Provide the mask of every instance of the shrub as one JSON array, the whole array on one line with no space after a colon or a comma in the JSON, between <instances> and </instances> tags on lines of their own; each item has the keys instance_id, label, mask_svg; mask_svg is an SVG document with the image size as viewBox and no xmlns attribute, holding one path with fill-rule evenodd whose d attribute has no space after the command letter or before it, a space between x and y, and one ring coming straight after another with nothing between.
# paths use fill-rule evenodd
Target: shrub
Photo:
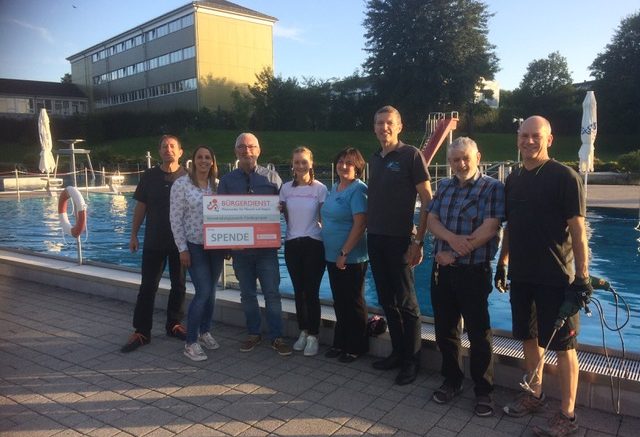
<instances>
[{"instance_id":1,"label":"shrub","mask_svg":"<svg viewBox=\"0 0 640 437\"><path fill-rule=\"evenodd\" d=\"M621 170L637 173L640 172L640 149L633 152L627 153L622 155L618 157L618 162Z\"/></svg>"}]
</instances>

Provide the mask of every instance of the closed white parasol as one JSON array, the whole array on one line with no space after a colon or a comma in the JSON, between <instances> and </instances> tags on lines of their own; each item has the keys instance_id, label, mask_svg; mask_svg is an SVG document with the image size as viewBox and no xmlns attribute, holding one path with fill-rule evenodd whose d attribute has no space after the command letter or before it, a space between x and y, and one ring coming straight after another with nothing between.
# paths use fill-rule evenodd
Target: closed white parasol
<instances>
[{"instance_id":1,"label":"closed white parasol","mask_svg":"<svg viewBox=\"0 0 640 437\"><path fill-rule=\"evenodd\" d=\"M39 169L42 173L47 173L47 177L55 168L56 164L52 152L52 142L49 118L46 109L42 108L39 115L38 124L39 135L41 146Z\"/></svg>"},{"instance_id":2,"label":"closed white parasol","mask_svg":"<svg viewBox=\"0 0 640 437\"><path fill-rule=\"evenodd\" d=\"M578 152L580 163L579 168L580 172L585 174L585 186L587 182L588 172L593 172L594 168L594 157L595 149L594 145L597 132L597 105L594 92L588 90L583 102L583 111L581 127L581 140L582 144Z\"/></svg>"}]
</instances>

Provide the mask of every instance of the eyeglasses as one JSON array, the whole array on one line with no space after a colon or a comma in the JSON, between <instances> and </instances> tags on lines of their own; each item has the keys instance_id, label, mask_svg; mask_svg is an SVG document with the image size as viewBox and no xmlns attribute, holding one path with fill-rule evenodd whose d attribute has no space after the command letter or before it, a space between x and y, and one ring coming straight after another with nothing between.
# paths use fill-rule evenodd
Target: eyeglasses
<instances>
[{"instance_id":1,"label":"eyeglasses","mask_svg":"<svg viewBox=\"0 0 640 437\"><path fill-rule=\"evenodd\" d=\"M252 188L250 175L245 173L246 191L247 194L254 194L253 188Z\"/></svg>"}]
</instances>

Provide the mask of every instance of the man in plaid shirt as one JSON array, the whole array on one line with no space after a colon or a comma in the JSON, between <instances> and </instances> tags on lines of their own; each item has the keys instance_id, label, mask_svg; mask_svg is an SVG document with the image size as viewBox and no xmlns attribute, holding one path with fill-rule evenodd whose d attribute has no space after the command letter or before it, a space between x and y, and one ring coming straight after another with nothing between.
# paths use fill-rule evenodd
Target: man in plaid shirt
<instances>
[{"instance_id":1,"label":"man in plaid shirt","mask_svg":"<svg viewBox=\"0 0 640 437\"><path fill-rule=\"evenodd\" d=\"M498 233L505 212L504 187L502 183L479 172L478 167L481 155L474 141L466 137L460 137L447 147L447 157L454 176L441 182L429 208L428 227L435 237L434 248L434 261L431 280L431 296L434 313L436 340L442 355L442 374L445 382L433 393L433 401L443 404L450 401L461 392L464 373L460 365L460 340L459 323L463 316L471 347L470 352L470 372L473 380L476 399L475 414L482 417L493 415L493 403L490 395L493 389L492 337L488 307L488 296L492 290L492 275L490 263L497 251L499 243Z\"/></svg>"}]
</instances>

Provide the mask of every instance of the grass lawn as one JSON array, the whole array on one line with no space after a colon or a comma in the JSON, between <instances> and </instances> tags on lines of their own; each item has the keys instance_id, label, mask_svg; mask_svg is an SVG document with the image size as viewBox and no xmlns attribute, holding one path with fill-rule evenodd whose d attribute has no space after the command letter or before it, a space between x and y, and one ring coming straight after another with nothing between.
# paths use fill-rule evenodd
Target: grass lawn
<instances>
[{"instance_id":1,"label":"grass lawn","mask_svg":"<svg viewBox=\"0 0 640 437\"><path fill-rule=\"evenodd\" d=\"M336 153L344 147L351 146L358 148L366 158L378 147L374 132L364 131L290 131L284 132L274 131L256 132L262 148L261 163L272 162L278 164L285 164L289 161L293 148L304 144L312 149L317 164L327 164L331 162ZM83 144L82 147L91 150L94 165L98 168L102 157L108 156L118 162L130 159L144 164L146 152L150 151L156 161L158 136L125 139L99 144ZM238 132L225 130L206 130L189 132L180 136L185 150L184 162L196 145L204 144L213 148L219 163L226 163L235 161L233 145ZM479 145L484 161L517 160L516 136L515 132L510 134L479 133L474 136ZM602 161L614 161L620 155L640 148L640 137L627 135L600 135L596 140L596 157ZM39 143L27 147L2 144L0 148L0 160L6 164L13 163L25 163L29 167L36 166L40 148ZM577 161L580 139L577 134L573 136L556 136L550 152L551 156L562 162ZM419 144L423 136L422 132L403 132L400 137L404 142L415 145ZM445 164L445 155L443 147L432 161L435 163ZM454 135L463 135L465 132L457 131Z\"/></svg>"}]
</instances>

